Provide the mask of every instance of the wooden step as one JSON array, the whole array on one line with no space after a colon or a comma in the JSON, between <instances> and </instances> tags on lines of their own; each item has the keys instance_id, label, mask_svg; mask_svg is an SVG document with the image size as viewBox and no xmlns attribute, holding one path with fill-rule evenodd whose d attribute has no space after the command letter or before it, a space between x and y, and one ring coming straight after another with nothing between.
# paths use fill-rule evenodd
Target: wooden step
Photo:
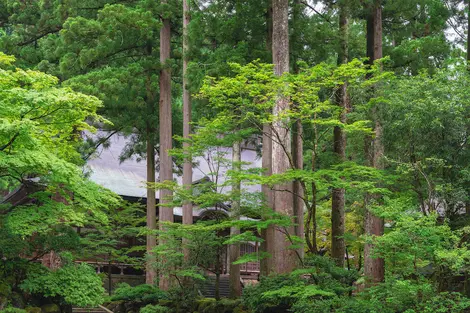
<instances>
[{"instance_id":1,"label":"wooden step","mask_svg":"<svg viewBox=\"0 0 470 313\"><path fill-rule=\"evenodd\" d=\"M215 276L210 275L206 280L200 290L203 296L209 298L215 298ZM219 291L220 297L229 297L230 291L230 287L229 276L227 275L222 275L220 276L219 287Z\"/></svg>"}]
</instances>

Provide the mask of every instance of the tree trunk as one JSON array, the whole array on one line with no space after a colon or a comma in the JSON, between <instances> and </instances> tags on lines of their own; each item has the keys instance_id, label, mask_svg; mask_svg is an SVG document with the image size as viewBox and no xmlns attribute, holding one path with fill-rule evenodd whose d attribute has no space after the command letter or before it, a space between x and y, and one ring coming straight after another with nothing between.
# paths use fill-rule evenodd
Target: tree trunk
<instances>
[{"instance_id":1,"label":"tree trunk","mask_svg":"<svg viewBox=\"0 0 470 313\"><path fill-rule=\"evenodd\" d=\"M311 201L308 208L306 226L306 243L310 253L314 254L318 253L317 241L316 237L317 233L316 208L317 200L317 187L315 181L310 183L311 193ZM311 155L312 159L311 166L312 173L316 170L316 157L317 145L316 138L313 144L313 149ZM316 130L314 132L314 136L317 137Z\"/></svg>"},{"instance_id":2,"label":"tree trunk","mask_svg":"<svg viewBox=\"0 0 470 313\"><path fill-rule=\"evenodd\" d=\"M160 134L160 153L159 157L160 163L160 182L173 181L172 164L172 159L168 152L172 147L172 122L171 99L171 73L166 64L170 58L171 32L169 19L162 19L163 25L160 32L160 61L163 67L160 73L160 91L159 112ZM162 222L173 222L173 208L164 205L171 201L172 191L167 189L160 189L159 221ZM159 283L161 290L168 290L170 283L168 277L162 276ZM160 229L163 229L163 225L160 223ZM162 1L162 3L167 3L167 1Z\"/></svg>"},{"instance_id":3,"label":"tree trunk","mask_svg":"<svg viewBox=\"0 0 470 313\"><path fill-rule=\"evenodd\" d=\"M295 221L295 235L303 241L305 238L304 215L304 189L302 186L300 181L295 181L293 187L293 201ZM302 122L299 120L297 120L294 125L293 139L292 152L295 169L303 169L303 139L302 141L303 129ZM304 246L302 245L300 246L297 252L302 259L304 255Z\"/></svg>"},{"instance_id":4,"label":"tree trunk","mask_svg":"<svg viewBox=\"0 0 470 313\"><path fill-rule=\"evenodd\" d=\"M470 67L470 0L467 0L467 38L467 66Z\"/></svg>"},{"instance_id":5,"label":"tree trunk","mask_svg":"<svg viewBox=\"0 0 470 313\"><path fill-rule=\"evenodd\" d=\"M280 76L289 71L288 2L288 0L273 0L273 61L275 74ZM272 148L272 170L273 174L282 174L292 167L288 157L291 152L291 135L289 123L280 119L274 121L272 128L273 135ZM275 229L274 236L273 250L274 254L274 271L277 273L287 273L291 271L295 268L296 255L294 250L289 249L290 243L286 237L295 233L293 227L284 227ZM294 217L293 197L292 198L293 186L292 181L287 183L276 185L274 193L274 210L278 213L285 215L292 218ZM276 117L280 115L285 111L289 109L289 99L280 94L277 98L272 114Z\"/></svg>"},{"instance_id":6,"label":"tree trunk","mask_svg":"<svg viewBox=\"0 0 470 313\"><path fill-rule=\"evenodd\" d=\"M345 249L344 233L345 231L345 213L344 209L345 203L345 188L335 188L332 190L331 237L331 255L338 267L344 267ZM338 65L344 64L348 62L348 22L347 3L340 4L339 19L340 41L340 49L338 55ZM334 129L334 145L333 143L334 152L341 163L345 160L346 144L346 134L342 127L336 126ZM346 114L349 107L349 99L347 89L346 83L339 87L336 96L337 105L341 108L340 120L344 125L346 122Z\"/></svg>"},{"instance_id":7,"label":"tree trunk","mask_svg":"<svg viewBox=\"0 0 470 313\"><path fill-rule=\"evenodd\" d=\"M304 189L300 181L295 181L293 184L293 201L295 221L295 235L303 241L305 239L304 220ZM301 120L297 119L293 125L292 156L294 164L294 168L299 169L303 169L303 142L302 138L303 132L303 126ZM290 50L293 52L299 38L298 34L300 30L298 26L298 21L301 14L301 5L299 0L294 0L293 7L293 28L291 40L292 49ZM299 70L297 64L298 58L297 54L291 53L294 73L298 73ZM297 251L301 259L304 255L304 248L302 244ZM297 104L293 105L297 107Z\"/></svg>"},{"instance_id":8,"label":"tree trunk","mask_svg":"<svg viewBox=\"0 0 470 313\"><path fill-rule=\"evenodd\" d=\"M267 61L268 63L272 63L272 50L273 30L273 13L272 0L268 0L267 2L266 15L266 49L268 57L267 56Z\"/></svg>"},{"instance_id":9,"label":"tree trunk","mask_svg":"<svg viewBox=\"0 0 470 313\"><path fill-rule=\"evenodd\" d=\"M188 65L188 59L187 55L188 49L188 25L190 21L190 17L189 0L183 0L183 88L183 138L189 141L191 129L190 125L191 119L191 102L190 93L188 89L187 69ZM186 140L183 144L183 148L186 154L183 166L183 184L188 191L190 191L192 187L192 159L189 150L189 144ZM192 201L184 201L183 206L183 224L192 224L193 222ZM189 250L184 248L184 257L187 262L189 259Z\"/></svg>"},{"instance_id":10,"label":"tree trunk","mask_svg":"<svg viewBox=\"0 0 470 313\"><path fill-rule=\"evenodd\" d=\"M272 173L272 132L271 125L267 124L263 124L262 151L262 166L265 171L263 175L270 176ZM272 62L272 5L271 1L268 1L266 20L267 29L266 46L269 62ZM264 240L261 244L260 250L266 252L272 256L274 252L272 248L274 240L274 227L271 226L266 229L262 230L261 236ZM260 275L268 275L272 270L273 259L270 257L260 260ZM271 188L265 185L262 186L262 191L265 197L266 205L269 209L273 209L273 196Z\"/></svg>"},{"instance_id":11,"label":"tree trunk","mask_svg":"<svg viewBox=\"0 0 470 313\"><path fill-rule=\"evenodd\" d=\"M148 126L146 131L147 139L146 147L147 157L147 183L151 184L155 184L155 154L152 128ZM153 265L154 259L152 251L156 245L156 238L154 234L148 234L146 240L147 261L146 264L146 284L154 285L156 274ZM148 230L156 230L156 196L154 187L147 187L147 196L146 207L147 215L146 222Z\"/></svg>"},{"instance_id":12,"label":"tree trunk","mask_svg":"<svg viewBox=\"0 0 470 313\"><path fill-rule=\"evenodd\" d=\"M382 13L381 0L375 0L371 7L371 10L367 20L367 49L369 59L371 64L376 60L382 58ZM374 129L375 137L370 142L370 151L368 157L369 161L369 165L378 169L383 169L383 160L384 148L382 140L383 131L378 111L377 104L372 110L372 117L374 124ZM381 258L372 258L373 244L366 243L364 247L364 273L368 285L384 281L385 270L384 267L384 260ZM366 204L365 229L366 236L379 236L383 235L384 229L384 222L382 218L374 216L368 209Z\"/></svg>"},{"instance_id":13,"label":"tree trunk","mask_svg":"<svg viewBox=\"0 0 470 313\"><path fill-rule=\"evenodd\" d=\"M240 244L233 244L229 246L229 266L230 298L239 298L241 295L240 270L240 264L233 264L240 256ZM238 180L233 183L232 188L233 199L232 203L231 214L233 219L238 221L240 214L240 200L241 184ZM240 161L241 163L241 146L240 142L236 142L233 144L232 159L232 166L233 170L237 172L241 170ZM240 230L236 227L231 227L230 232L230 237L235 236L240 234Z\"/></svg>"}]
</instances>

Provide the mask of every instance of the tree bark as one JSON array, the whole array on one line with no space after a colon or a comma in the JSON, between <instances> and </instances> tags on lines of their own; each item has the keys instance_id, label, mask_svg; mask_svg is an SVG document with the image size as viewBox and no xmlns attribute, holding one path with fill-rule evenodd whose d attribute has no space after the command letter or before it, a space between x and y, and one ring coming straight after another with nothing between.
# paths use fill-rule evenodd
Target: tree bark
<instances>
[{"instance_id":1,"label":"tree bark","mask_svg":"<svg viewBox=\"0 0 470 313\"><path fill-rule=\"evenodd\" d=\"M263 175L270 176L272 173L272 134L271 125L267 124L263 124L262 149L262 166L265 171ZM266 18L267 29L266 46L268 57L268 61L272 62L272 4L270 0L268 0L268 4ZM262 230L261 237L265 240L261 243L260 250L265 252L273 256L273 251L272 247L274 240L274 227L271 226L266 229ZM267 258L263 258L260 262L260 274L266 276L272 271L273 259L269 257ZM269 186L263 185L262 190L266 203L267 209L273 209L273 196L271 188Z\"/></svg>"},{"instance_id":2,"label":"tree bark","mask_svg":"<svg viewBox=\"0 0 470 313\"><path fill-rule=\"evenodd\" d=\"M189 142L191 129L190 125L191 121L191 100L190 93L188 89L187 69L188 65L188 59L187 54L189 46L188 45L188 27L190 20L190 13L189 0L183 0L183 88L183 137L185 141L183 143L183 148L185 152L185 160L183 166L183 185L189 192L192 187L192 158L189 150L190 146ZM184 201L183 206L183 224L189 225L193 223L192 201ZM184 248L184 257L187 262L189 259L189 250Z\"/></svg>"},{"instance_id":3,"label":"tree bark","mask_svg":"<svg viewBox=\"0 0 470 313\"><path fill-rule=\"evenodd\" d=\"M240 264L233 264L240 256L240 244L233 244L229 246L229 280L230 298L239 298L241 295L240 270ZM233 183L232 188L233 199L232 204L231 213L233 220L238 220L240 215L240 200L241 184L238 180ZM241 159L241 143L238 141L233 144L232 159L232 169L237 172L241 169L240 165ZM230 232L230 236L232 237L240 234L240 230L236 227L231 227Z\"/></svg>"},{"instance_id":4,"label":"tree bark","mask_svg":"<svg viewBox=\"0 0 470 313\"><path fill-rule=\"evenodd\" d=\"M159 113L160 135L160 182L173 181L172 164L172 159L168 152L172 147L172 122L171 99L171 73L166 63L170 58L171 32L169 19L162 19L163 25L160 32L160 61L163 67L160 73L160 90ZM173 222L173 208L164 205L171 201L172 191L168 189L160 189L159 221L162 222ZM162 275L159 282L160 289L164 290L168 290L170 283L168 278ZM160 229L163 230L163 224L160 223ZM162 1L162 3L167 3L167 1ZM165 244L161 240L160 243Z\"/></svg>"},{"instance_id":5,"label":"tree bark","mask_svg":"<svg viewBox=\"0 0 470 313\"><path fill-rule=\"evenodd\" d=\"M288 9L288 0L273 0L273 61L275 74L280 76L284 73L289 72L289 62ZM291 152L291 135L289 123L279 119L273 122L272 130L273 134L272 151L272 170L273 174L282 174L292 167L288 157ZM285 236L294 234L294 227L277 228L274 234L273 252L274 254L274 262L273 266L276 273L287 273L293 270L296 264L296 255L294 250L289 249L290 243ZM278 213L285 215L294 218L293 195L292 197L293 187L292 181L275 186L274 197L274 210ZM273 115L276 117L280 115L285 111L289 109L289 99L279 93L273 109Z\"/></svg>"},{"instance_id":6,"label":"tree bark","mask_svg":"<svg viewBox=\"0 0 470 313\"><path fill-rule=\"evenodd\" d=\"M266 49L268 57L267 58L267 62L272 63L272 49L273 29L273 13L272 0L268 0L267 2L266 17Z\"/></svg>"},{"instance_id":7,"label":"tree bark","mask_svg":"<svg viewBox=\"0 0 470 313\"><path fill-rule=\"evenodd\" d=\"M293 184L293 201L295 221L295 235L304 242L305 237L304 216L304 189L300 181L296 180ZM292 156L295 169L303 169L303 126L301 120L297 119L293 125ZM293 51L299 39L297 33L301 32L298 28L298 20L301 14L300 0L294 0L293 7L293 30L291 46ZM293 73L298 73L299 70L297 64L297 55L292 53ZM297 252L302 259L304 255L304 248L302 244L297 251ZM297 107L297 104L293 105Z\"/></svg>"},{"instance_id":8,"label":"tree bark","mask_svg":"<svg viewBox=\"0 0 470 313\"><path fill-rule=\"evenodd\" d=\"M465 1L467 2L467 55L466 53L467 61L467 66L470 67L470 0Z\"/></svg>"},{"instance_id":9,"label":"tree bark","mask_svg":"<svg viewBox=\"0 0 470 313\"><path fill-rule=\"evenodd\" d=\"M155 184L155 155L153 135L152 128L148 125L146 132L147 138L146 148L147 158L147 184ZM154 234L148 234L146 237L146 249L147 253L146 272L146 284L154 285L156 274L153 265L154 259L152 251L156 245L156 238ZM156 196L154 187L147 187L147 194L146 209L147 213L146 224L148 230L156 230Z\"/></svg>"},{"instance_id":10,"label":"tree bark","mask_svg":"<svg viewBox=\"0 0 470 313\"><path fill-rule=\"evenodd\" d=\"M304 207L305 207L303 198L304 196L304 189L300 181L295 181L293 185L293 201L295 221L295 226L294 228L296 236L303 241L305 238L304 215ZM294 125L293 140L292 150L294 165L295 169L303 169L303 142L302 138L303 134L303 126L301 121L297 120ZM304 247L302 244L297 250L299 257L303 258L304 254Z\"/></svg>"},{"instance_id":11,"label":"tree bark","mask_svg":"<svg viewBox=\"0 0 470 313\"><path fill-rule=\"evenodd\" d=\"M344 233L345 231L345 188L333 188L332 193L331 234L331 255L338 267L344 267L345 249ZM339 12L340 49L338 55L338 65L344 64L348 62L348 22L347 3L344 2L340 5ZM339 162L344 162L346 154L346 134L342 127L336 126L334 129L334 139L333 148ZM336 98L337 105L341 108L340 119L341 123L346 124L346 114L349 107L349 100L347 88L347 84L345 83L337 89Z\"/></svg>"},{"instance_id":12,"label":"tree bark","mask_svg":"<svg viewBox=\"0 0 470 313\"><path fill-rule=\"evenodd\" d=\"M376 60L382 58L382 11L381 0L375 0L370 9L370 13L367 19L367 46L369 61L371 64ZM384 148L382 140L383 130L378 112L377 105L372 110L372 117L374 125L374 138L370 140L370 148L367 157L370 166L379 169L383 169L383 162ZM364 274L366 278L367 285L372 285L384 281L385 271L383 258L372 258L373 243L366 243L364 247ZM365 231L366 235L371 236L379 236L383 235L384 229L384 222L382 218L375 216L368 209L366 200Z\"/></svg>"},{"instance_id":13,"label":"tree bark","mask_svg":"<svg viewBox=\"0 0 470 313\"><path fill-rule=\"evenodd\" d=\"M317 194L317 189L316 184L313 180L310 185L311 191L311 202L309 205L307 213L306 229L306 233L305 237L307 246L310 253L314 254L318 254L318 249L316 240L317 228L316 214ZM313 144L314 148L311 155L312 156L312 160L311 169L313 173L316 169L316 155L317 145L315 141Z\"/></svg>"}]
</instances>

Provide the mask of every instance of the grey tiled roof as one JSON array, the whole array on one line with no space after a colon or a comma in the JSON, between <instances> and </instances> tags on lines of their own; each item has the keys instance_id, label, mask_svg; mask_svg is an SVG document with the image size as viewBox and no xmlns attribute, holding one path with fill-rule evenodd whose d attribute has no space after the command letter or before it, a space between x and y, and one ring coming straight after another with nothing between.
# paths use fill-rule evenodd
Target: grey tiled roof
<instances>
[{"instance_id":1,"label":"grey tiled roof","mask_svg":"<svg viewBox=\"0 0 470 313\"><path fill-rule=\"evenodd\" d=\"M101 145L97 150L96 155L87 162L86 171L89 171L91 180L101 185L122 196L138 198L146 198L146 190L145 186L146 176L146 164L145 159L139 162L135 157L121 162L119 156L130 139L117 132L109 138L109 147L105 148ZM196 166L193 170L193 182L207 177L214 181L216 175L212 173L215 165L215 163L211 158L216 151L208 152L205 157L200 157L195 160ZM251 162L253 167L261 167L261 159L257 157L256 152L250 149L244 149L242 152L242 161L247 162ZM220 167L218 171L217 180L222 183L225 179L225 174L228 168ZM218 148L217 152L222 152L226 154L227 159L231 159L231 149L227 148ZM243 187L251 191L260 191L260 186L250 186ZM104 131L100 131L96 134L91 136L105 136L110 133ZM174 179L180 183L183 178L174 173ZM181 208L175 208L175 214L180 215ZM159 174L156 170L156 177L158 181ZM226 192L230 187L224 187ZM157 190L157 200L159 196ZM219 190L221 193L225 190Z\"/></svg>"}]
</instances>

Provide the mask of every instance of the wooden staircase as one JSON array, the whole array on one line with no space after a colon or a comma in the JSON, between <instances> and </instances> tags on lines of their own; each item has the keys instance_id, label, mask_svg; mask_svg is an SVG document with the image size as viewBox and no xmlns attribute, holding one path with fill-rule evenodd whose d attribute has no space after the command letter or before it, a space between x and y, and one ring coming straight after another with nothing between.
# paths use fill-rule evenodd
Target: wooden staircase
<instances>
[{"instance_id":1,"label":"wooden staircase","mask_svg":"<svg viewBox=\"0 0 470 313\"><path fill-rule=\"evenodd\" d=\"M216 280L215 276L211 275L206 280L202 286L200 290L200 291L204 297L209 298L215 298L215 289L216 291L215 284ZM229 285L230 287L229 279L229 275L221 275L220 278L219 287L220 297L229 297L230 292Z\"/></svg>"}]
</instances>

